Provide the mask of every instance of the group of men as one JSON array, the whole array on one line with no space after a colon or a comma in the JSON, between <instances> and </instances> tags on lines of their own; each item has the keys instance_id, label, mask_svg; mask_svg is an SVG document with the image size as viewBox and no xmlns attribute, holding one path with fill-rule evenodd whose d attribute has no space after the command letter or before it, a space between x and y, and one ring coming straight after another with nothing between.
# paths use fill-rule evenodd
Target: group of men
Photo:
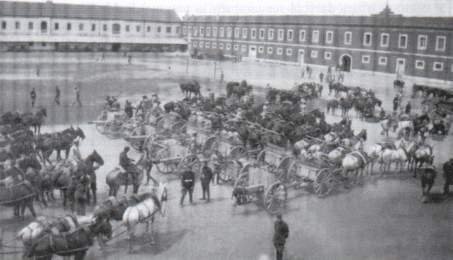
<instances>
[{"instance_id":1,"label":"group of men","mask_svg":"<svg viewBox=\"0 0 453 260\"><path fill-rule=\"evenodd\" d=\"M76 105L76 104L80 107L82 106L81 97L81 87L79 83L74 89L75 95L75 99L72 104L72 106ZM59 105L57 106L61 105L60 99L61 95L61 91L58 85L56 86L55 87L55 91L54 104ZM32 88L32 90L30 92L31 106L34 107L36 103L37 97L38 97L35 88Z\"/></svg>"}]
</instances>

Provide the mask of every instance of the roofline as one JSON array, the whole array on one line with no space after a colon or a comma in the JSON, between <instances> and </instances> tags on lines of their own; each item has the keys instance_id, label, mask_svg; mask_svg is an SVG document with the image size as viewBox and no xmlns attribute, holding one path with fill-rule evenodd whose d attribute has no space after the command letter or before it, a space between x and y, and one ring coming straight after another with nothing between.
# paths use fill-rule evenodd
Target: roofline
<instances>
[{"instance_id":1,"label":"roofline","mask_svg":"<svg viewBox=\"0 0 453 260\"><path fill-rule=\"evenodd\" d=\"M176 21L156 20L145 20L117 19L107 19L93 18L75 17L62 17L44 16L40 16L30 15L28 16L0 16L0 20L2 18L40 18L45 19L43 18L58 19L63 19L72 20L70 19L79 20L88 20L109 21L118 21L139 22L152 22L169 23L176 24L174 23L180 24L184 22L182 20Z\"/></svg>"}]
</instances>

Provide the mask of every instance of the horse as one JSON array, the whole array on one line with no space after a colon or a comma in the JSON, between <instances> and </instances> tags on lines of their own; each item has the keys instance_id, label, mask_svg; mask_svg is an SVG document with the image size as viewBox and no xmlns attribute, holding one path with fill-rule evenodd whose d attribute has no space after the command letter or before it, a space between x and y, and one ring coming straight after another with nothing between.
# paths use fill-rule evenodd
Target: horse
<instances>
[{"instance_id":1,"label":"horse","mask_svg":"<svg viewBox=\"0 0 453 260\"><path fill-rule=\"evenodd\" d=\"M84 139L85 135L83 131L80 127L74 128L71 126L70 128L66 129L59 133L57 133L57 137L60 141L55 143L57 144L55 148L57 152L57 160L61 160L61 150L65 151L65 158L68 158L69 156L70 149L75 139L79 138Z\"/></svg>"},{"instance_id":2,"label":"horse","mask_svg":"<svg viewBox=\"0 0 453 260\"><path fill-rule=\"evenodd\" d=\"M195 80L192 81L183 83L180 83L180 88L186 98L191 98L191 94L194 94L195 97L200 97L201 95L200 88L200 84Z\"/></svg>"},{"instance_id":3,"label":"horse","mask_svg":"<svg viewBox=\"0 0 453 260\"><path fill-rule=\"evenodd\" d=\"M421 171L421 180L422 194L424 197L424 202L427 202L426 197L429 196L430 191L434 184L437 173L434 167L430 165L430 166L418 170Z\"/></svg>"},{"instance_id":4,"label":"horse","mask_svg":"<svg viewBox=\"0 0 453 260\"><path fill-rule=\"evenodd\" d=\"M409 160L409 155L407 151L406 151L404 147L399 147L395 149L390 149L386 148L382 151L379 159L381 166L380 168L382 172L390 171L392 162L393 163L395 163L395 170L402 170L404 166L404 164L408 162Z\"/></svg>"},{"instance_id":5,"label":"horse","mask_svg":"<svg viewBox=\"0 0 453 260\"><path fill-rule=\"evenodd\" d=\"M326 110L328 114L331 110L331 113L334 115L336 112L336 110L339 106L340 105L338 100L334 99L331 100L328 100L326 106Z\"/></svg>"},{"instance_id":6,"label":"horse","mask_svg":"<svg viewBox=\"0 0 453 260\"><path fill-rule=\"evenodd\" d=\"M353 106L353 102L348 98L341 98L339 102L339 103L341 110L341 116L346 116L350 113L349 112Z\"/></svg>"},{"instance_id":7,"label":"horse","mask_svg":"<svg viewBox=\"0 0 453 260\"><path fill-rule=\"evenodd\" d=\"M90 189L88 190L87 197L88 202L90 202L91 196L92 194L93 198L93 203L97 203L97 184L95 170L99 169L103 164L104 166L104 161L103 159L96 150L92 150L94 151L83 160L84 161L79 162L78 166L77 167L77 171L81 171L83 174L87 174L90 175ZM91 189L91 193L90 195L90 191Z\"/></svg>"},{"instance_id":8,"label":"horse","mask_svg":"<svg viewBox=\"0 0 453 260\"><path fill-rule=\"evenodd\" d=\"M144 172L148 163L143 153L140 158L135 165L138 171L138 172L133 174L137 174L136 181L134 184L131 175L123 169L119 167L115 167L114 169L107 173L106 182L109 187L109 196L116 196L121 185L125 186L124 193L127 193L127 188L129 184L133 184L133 193L137 193L142 182L144 177Z\"/></svg>"},{"instance_id":9,"label":"horse","mask_svg":"<svg viewBox=\"0 0 453 260\"><path fill-rule=\"evenodd\" d=\"M28 208L34 218L36 214L34 207L34 201L36 197L37 193L35 188L29 181L25 180L21 181L10 176L2 180L7 187L0 189L0 205L7 207L12 207L14 210L14 216L25 218L25 209Z\"/></svg>"},{"instance_id":10,"label":"horse","mask_svg":"<svg viewBox=\"0 0 453 260\"><path fill-rule=\"evenodd\" d=\"M149 193L145 193L143 196L144 199L139 203L133 206L127 208L123 215L122 222L127 228L129 236L129 252L132 252L132 244L135 238L135 231L138 224L142 223L146 223L146 232L149 233L149 227L154 221L154 217L157 212L160 212L163 217L166 212L167 191L166 184L161 183L153 188L153 192ZM151 235L151 242L153 239Z\"/></svg>"},{"instance_id":11,"label":"horse","mask_svg":"<svg viewBox=\"0 0 453 260\"><path fill-rule=\"evenodd\" d=\"M348 175L349 172L355 172L357 178L359 175L363 175L364 170L367 166L370 160L368 156L365 152L361 151L355 151L345 155L341 162L342 168L342 175L346 177L350 177Z\"/></svg>"},{"instance_id":12,"label":"horse","mask_svg":"<svg viewBox=\"0 0 453 260\"><path fill-rule=\"evenodd\" d=\"M228 82L226 86L227 98L228 98L234 95L240 100L243 96L248 95L252 90L253 89L251 85L248 85L246 81L245 80L240 83L238 82Z\"/></svg>"},{"instance_id":13,"label":"horse","mask_svg":"<svg viewBox=\"0 0 453 260\"><path fill-rule=\"evenodd\" d=\"M22 120L24 124L33 128L33 132L36 136L40 134L41 127L44 122L44 121L47 116L47 112L46 108L39 108L37 111L33 112L26 113L21 115L22 116Z\"/></svg>"},{"instance_id":14,"label":"horse","mask_svg":"<svg viewBox=\"0 0 453 260\"><path fill-rule=\"evenodd\" d=\"M367 139L367 133L366 129L362 129L360 133L349 138L345 138L340 142L342 142L344 146L357 150L359 150L363 149L363 141L364 143Z\"/></svg>"},{"instance_id":15,"label":"horse","mask_svg":"<svg viewBox=\"0 0 453 260\"><path fill-rule=\"evenodd\" d=\"M421 167L425 164L432 165L434 160L433 149L431 146L427 145L422 145L414 148L412 155L412 160L414 169L414 175L412 176L416 177L416 171L417 167Z\"/></svg>"},{"instance_id":16,"label":"horse","mask_svg":"<svg viewBox=\"0 0 453 260\"><path fill-rule=\"evenodd\" d=\"M32 244L25 247L24 256L40 260L51 260L54 254L55 255L66 257L74 256L74 260L83 260L85 257L87 252L94 242L94 238L98 236L111 236L112 231L112 227L109 222L96 222L86 227L81 227L72 232L59 234L46 234L37 241Z\"/></svg>"},{"instance_id":17,"label":"horse","mask_svg":"<svg viewBox=\"0 0 453 260\"><path fill-rule=\"evenodd\" d=\"M395 132L398 125L397 126L397 121L392 118L393 117L388 117L381 121L380 120L380 125L382 129L381 134L381 135L385 135L387 137L389 136L389 132L392 128Z\"/></svg>"}]
</instances>

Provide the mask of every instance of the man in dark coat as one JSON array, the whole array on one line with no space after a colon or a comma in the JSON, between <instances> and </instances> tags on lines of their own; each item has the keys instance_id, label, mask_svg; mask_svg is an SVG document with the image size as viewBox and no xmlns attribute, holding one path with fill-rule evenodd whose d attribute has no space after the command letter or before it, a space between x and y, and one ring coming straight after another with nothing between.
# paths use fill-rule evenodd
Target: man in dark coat
<instances>
[{"instance_id":1,"label":"man in dark coat","mask_svg":"<svg viewBox=\"0 0 453 260\"><path fill-rule=\"evenodd\" d=\"M132 180L132 184L135 184L136 182L138 172L134 164L133 163L133 159L130 159L127 154L129 151L130 149L127 145L121 153L120 152L119 163L121 167L123 167L127 174L130 175Z\"/></svg>"},{"instance_id":2,"label":"man in dark coat","mask_svg":"<svg viewBox=\"0 0 453 260\"><path fill-rule=\"evenodd\" d=\"M445 180L444 187L444 195L448 195L449 193L449 186L453 184L453 159L452 157L449 161L445 162L443 166L444 180Z\"/></svg>"},{"instance_id":3,"label":"man in dark coat","mask_svg":"<svg viewBox=\"0 0 453 260\"><path fill-rule=\"evenodd\" d=\"M289 235L289 230L288 226L286 222L282 220L282 218L281 214L277 214L277 219L274 224L274 232L273 243L276 250L276 259L278 260L282 260L283 258L283 253L285 244L287 239Z\"/></svg>"},{"instance_id":4,"label":"man in dark coat","mask_svg":"<svg viewBox=\"0 0 453 260\"><path fill-rule=\"evenodd\" d=\"M210 200L210 183L213 177L213 172L212 170L208 165L206 160L202 169L201 178L200 178L202 189L202 200L208 199L207 200L208 203Z\"/></svg>"},{"instance_id":5,"label":"man in dark coat","mask_svg":"<svg viewBox=\"0 0 453 260\"><path fill-rule=\"evenodd\" d=\"M412 103L408 102L405 108L405 113L409 115L410 115L411 111L411 104Z\"/></svg>"},{"instance_id":6,"label":"man in dark coat","mask_svg":"<svg viewBox=\"0 0 453 260\"><path fill-rule=\"evenodd\" d=\"M188 169L183 172L181 181L182 189L182 193L181 197L180 204L182 207L186 194L189 193L189 200L191 204L193 201L192 196L195 183L195 174L192 170Z\"/></svg>"},{"instance_id":7,"label":"man in dark coat","mask_svg":"<svg viewBox=\"0 0 453 260\"><path fill-rule=\"evenodd\" d=\"M393 100L393 110L394 112L397 111L399 104L399 99L396 95Z\"/></svg>"},{"instance_id":8,"label":"man in dark coat","mask_svg":"<svg viewBox=\"0 0 453 260\"><path fill-rule=\"evenodd\" d=\"M60 90L58 86L56 86L55 90L55 94L54 103L58 105L60 105Z\"/></svg>"},{"instance_id":9,"label":"man in dark coat","mask_svg":"<svg viewBox=\"0 0 453 260\"><path fill-rule=\"evenodd\" d=\"M133 108L131 102L130 103L127 99L126 101L124 110L125 114L129 117L127 118L132 118L133 116Z\"/></svg>"},{"instance_id":10,"label":"man in dark coat","mask_svg":"<svg viewBox=\"0 0 453 260\"><path fill-rule=\"evenodd\" d=\"M31 103L32 107L36 106L35 105L36 100L37 96L35 89L34 87L30 93Z\"/></svg>"}]
</instances>

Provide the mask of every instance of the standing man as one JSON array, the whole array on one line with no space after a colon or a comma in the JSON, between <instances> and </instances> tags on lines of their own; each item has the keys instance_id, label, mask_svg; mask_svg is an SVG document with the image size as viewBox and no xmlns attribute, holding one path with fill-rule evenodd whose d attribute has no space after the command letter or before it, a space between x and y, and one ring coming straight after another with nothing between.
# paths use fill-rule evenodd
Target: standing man
<instances>
[{"instance_id":1,"label":"standing man","mask_svg":"<svg viewBox=\"0 0 453 260\"><path fill-rule=\"evenodd\" d=\"M189 199L190 203L193 203L192 194L193 196L193 191L195 183L195 173L191 170L188 168L183 172L181 181L182 189L182 193L180 201L180 204L182 207L186 194L189 193Z\"/></svg>"},{"instance_id":2,"label":"standing man","mask_svg":"<svg viewBox=\"0 0 453 260\"><path fill-rule=\"evenodd\" d=\"M60 90L58 86L58 84L55 89L55 98L54 100L55 104L60 105Z\"/></svg>"},{"instance_id":3,"label":"standing man","mask_svg":"<svg viewBox=\"0 0 453 260\"><path fill-rule=\"evenodd\" d=\"M274 235L273 240L274 246L276 250L276 260L282 260L283 258L283 253L285 244L287 239L289 235L289 230L288 226L286 222L282 220L282 218L281 214L277 214L277 219L274 224Z\"/></svg>"},{"instance_id":4,"label":"standing man","mask_svg":"<svg viewBox=\"0 0 453 260\"><path fill-rule=\"evenodd\" d=\"M450 159L450 160L445 163L444 163L443 167L444 179L445 183L444 184L443 194L446 196L450 195L449 194L449 186L453 184L453 158Z\"/></svg>"},{"instance_id":5,"label":"standing man","mask_svg":"<svg viewBox=\"0 0 453 260\"><path fill-rule=\"evenodd\" d=\"M201 181L202 191L202 200L207 200L208 203L210 200L210 183L213 177L213 173L211 168L208 165L208 161L206 160L202 169L202 172L200 180Z\"/></svg>"},{"instance_id":6,"label":"standing man","mask_svg":"<svg viewBox=\"0 0 453 260\"><path fill-rule=\"evenodd\" d=\"M405 113L409 115L410 115L411 111L411 105L410 101L408 101L406 106L405 109Z\"/></svg>"},{"instance_id":7,"label":"standing man","mask_svg":"<svg viewBox=\"0 0 453 260\"><path fill-rule=\"evenodd\" d=\"M127 99L126 101L124 111L128 118L132 118L133 116L133 108L131 102L130 103Z\"/></svg>"},{"instance_id":8,"label":"standing man","mask_svg":"<svg viewBox=\"0 0 453 260\"><path fill-rule=\"evenodd\" d=\"M395 96L393 100L393 111L396 112L399 106L399 100L398 96Z\"/></svg>"},{"instance_id":9,"label":"standing man","mask_svg":"<svg viewBox=\"0 0 453 260\"><path fill-rule=\"evenodd\" d=\"M324 73L322 72L320 72L319 77L321 85L323 82L324 77Z\"/></svg>"},{"instance_id":10,"label":"standing man","mask_svg":"<svg viewBox=\"0 0 453 260\"><path fill-rule=\"evenodd\" d=\"M80 86L82 84L78 83L76 87L74 88L76 100L71 104L74 105L77 103L80 108L82 106L80 92L81 91Z\"/></svg>"},{"instance_id":11,"label":"standing man","mask_svg":"<svg viewBox=\"0 0 453 260\"><path fill-rule=\"evenodd\" d=\"M131 176L133 186L135 183L136 185L137 170L134 164L133 163L133 159L130 159L127 154L129 151L130 149L127 145L120 154L119 159L119 163L122 168L126 171L127 176ZM127 181L126 185L130 185L129 184ZM134 190L134 193L138 192ZM128 180L130 178L125 179L128 181Z\"/></svg>"},{"instance_id":12,"label":"standing man","mask_svg":"<svg viewBox=\"0 0 453 260\"><path fill-rule=\"evenodd\" d=\"M32 107L36 106L35 105L36 100L37 96L35 89L34 87L30 93L31 103Z\"/></svg>"}]
</instances>

